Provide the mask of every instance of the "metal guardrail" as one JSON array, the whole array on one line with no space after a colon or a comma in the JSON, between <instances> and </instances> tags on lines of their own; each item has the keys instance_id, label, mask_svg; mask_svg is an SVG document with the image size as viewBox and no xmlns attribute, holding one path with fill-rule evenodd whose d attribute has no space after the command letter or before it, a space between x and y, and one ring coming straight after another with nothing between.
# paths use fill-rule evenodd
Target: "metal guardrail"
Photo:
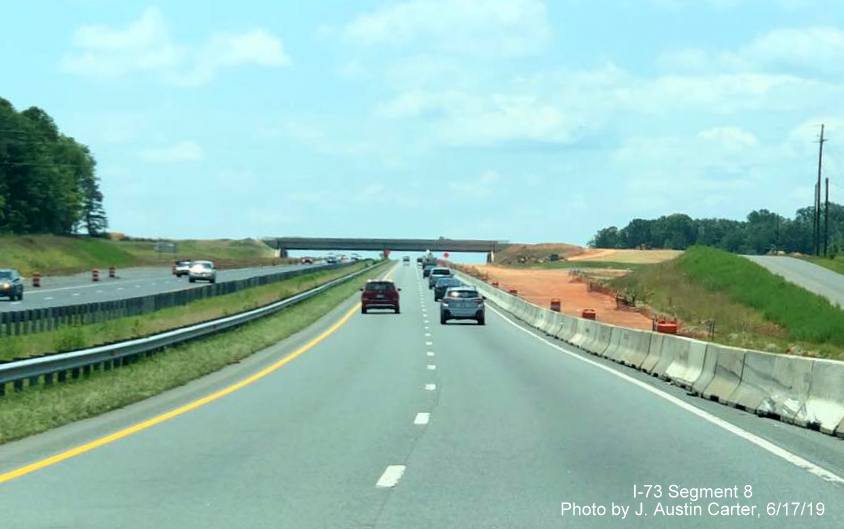
<instances>
[{"instance_id":1,"label":"metal guardrail","mask_svg":"<svg viewBox=\"0 0 844 529\"><path fill-rule=\"evenodd\" d=\"M6 385L11 383L16 391L23 391L26 381L30 387L36 385L42 380L45 385L66 381L69 375L72 380L96 370L106 371L134 362L142 355L148 356L161 349L220 332L272 314L315 296L329 289L370 271L373 265L304 292L268 305L233 315L156 334L146 337L80 350L43 356L0 364L0 396L5 395Z\"/></svg>"},{"instance_id":2,"label":"metal guardrail","mask_svg":"<svg viewBox=\"0 0 844 529\"><path fill-rule=\"evenodd\" d=\"M0 336L13 336L55 330L63 326L72 325L98 323L119 318L141 315L176 306L181 306L200 299L233 293L245 289L268 284L317 271L333 269L348 265L342 264L333 264L286 270L240 279L228 280L193 288L185 288L141 296L132 297L109 301L103 301L66 305L37 309L27 309L0 312Z\"/></svg>"}]
</instances>

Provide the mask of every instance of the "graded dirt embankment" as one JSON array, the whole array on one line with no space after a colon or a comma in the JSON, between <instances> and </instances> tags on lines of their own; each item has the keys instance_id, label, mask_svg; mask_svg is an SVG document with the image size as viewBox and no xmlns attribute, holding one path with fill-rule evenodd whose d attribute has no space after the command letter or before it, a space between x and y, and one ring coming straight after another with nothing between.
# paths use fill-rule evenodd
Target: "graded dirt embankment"
<instances>
[{"instance_id":1,"label":"graded dirt embankment","mask_svg":"<svg viewBox=\"0 0 844 529\"><path fill-rule=\"evenodd\" d=\"M647 250L625 249L602 249L597 248L586 250L582 253L568 257L568 261L598 261L619 263L640 264L654 264L672 259L683 253L681 250Z\"/></svg>"},{"instance_id":2,"label":"graded dirt embankment","mask_svg":"<svg viewBox=\"0 0 844 529\"><path fill-rule=\"evenodd\" d=\"M556 269L517 269L486 265L475 267L489 275L490 281L498 281L501 287L505 289L515 288L524 299L543 307L548 307L552 298L561 299L562 313L579 317L583 308L591 308L597 310L598 320L615 325L638 329L651 329L651 320L642 314L633 311L617 309L614 297L602 293L587 291L587 284L575 280L568 270Z\"/></svg>"}]
</instances>

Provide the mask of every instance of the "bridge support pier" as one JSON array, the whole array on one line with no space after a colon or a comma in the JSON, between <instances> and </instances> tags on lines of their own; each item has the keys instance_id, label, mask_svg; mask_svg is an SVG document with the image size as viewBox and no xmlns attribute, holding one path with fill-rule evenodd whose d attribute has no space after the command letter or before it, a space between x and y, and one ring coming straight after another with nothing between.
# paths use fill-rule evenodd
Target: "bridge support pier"
<instances>
[{"instance_id":1,"label":"bridge support pier","mask_svg":"<svg viewBox=\"0 0 844 529\"><path fill-rule=\"evenodd\" d=\"M486 256L486 261L489 265L490 264L494 263L494 252L488 252Z\"/></svg>"}]
</instances>

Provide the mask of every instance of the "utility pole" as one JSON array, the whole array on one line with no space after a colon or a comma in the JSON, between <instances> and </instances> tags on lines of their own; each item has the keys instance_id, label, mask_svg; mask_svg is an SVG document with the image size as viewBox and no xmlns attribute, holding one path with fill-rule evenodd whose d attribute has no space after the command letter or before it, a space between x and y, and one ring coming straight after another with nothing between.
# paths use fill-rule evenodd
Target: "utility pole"
<instances>
[{"instance_id":1,"label":"utility pole","mask_svg":"<svg viewBox=\"0 0 844 529\"><path fill-rule=\"evenodd\" d=\"M829 177L825 177L825 187L824 224L824 257L828 256L829 221Z\"/></svg>"},{"instance_id":2,"label":"utility pole","mask_svg":"<svg viewBox=\"0 0 844 529\"><path fill-rule=\"evenodd\" d=\"M824 139L824 124L821 124L820 136L818 141L819 145L818 171L817 182L815 190L815 207L814 230L815 256L820 256L820 238L821 234L820 229L820 216L821 194L821 179L822 167L823 145L827 140Z\"/></svg>"}]
</instances>

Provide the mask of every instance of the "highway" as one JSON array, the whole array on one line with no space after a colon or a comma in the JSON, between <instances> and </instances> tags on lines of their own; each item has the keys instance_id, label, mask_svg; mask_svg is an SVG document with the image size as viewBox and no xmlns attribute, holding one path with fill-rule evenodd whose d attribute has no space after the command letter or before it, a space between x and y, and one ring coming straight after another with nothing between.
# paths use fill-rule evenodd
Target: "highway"
<instances>
[{"instance_id":1,"label":"highway","mask_svg":"<svg viewBox=\"0 0 844 529\"><path fill-rule=\"evenodd\" d=\"M787 280L828 299L833 303L844 307L844 276L828 269L803 260L785 256L745 256L749 259L766 268L771 272L781 276Z\"/></svg>"},{"instance_id":2,"label":"highway","mask_svg":"<svg viewBox=\"0 0 844 529\"><path fill-rule=\"evenodd\" d=\"M203 286L208 282L189 283L186 275L177 279L171 272L171 267L139 267L135 268L118 269L116 279L108 279L108 269L100 270L100 279L97 283L92 281L90 272L66 276L54 276L42 278L42 288L31 287L31 279L26 282L24 300L11 302L6 298L0 299L0 312L28 309L35 309L100 301L107 301L154 294ZM306 268L319 265L283 265L279 266L251 267L217 271L217 282L223 282L270 274L289 269Z\"/></svg>"},{"instance_id":3,"label":"highway","mask_svg":"<svg viewBox=\"0 0 844 529\"><path fill-rule=\"evenodd\" d=\"M395 528L472 528L644 527L841 528L844 522L844 441L830 436L768 420L695 397L644 374L581 352L520 326L496 310L488 310L486 327L467 322L440 326L436 305L416 266L396 266L391 272L402 292L402 312L360 314L356 299L350 299L310 328L237 364L186 386L111 413L0 447L0 508L4 527L38 528ZM655 515L656 504L681 506L689 500L668 498L670 486L738 492L740 499L698 500L704 512L681 517ZM802 516L767 516L767 502L802 502ZM755 506L753 515L711 515L712 504ZM563 503L608 508L606 515L563 514ZM632 497L634 486L660 485L663 498ZM808 517L804 501L824 505L824 515ZM631 507L626 519L610 515L612 503ZM647 516L635 516L641 501Z\"/></svg>"}]
</instances>

